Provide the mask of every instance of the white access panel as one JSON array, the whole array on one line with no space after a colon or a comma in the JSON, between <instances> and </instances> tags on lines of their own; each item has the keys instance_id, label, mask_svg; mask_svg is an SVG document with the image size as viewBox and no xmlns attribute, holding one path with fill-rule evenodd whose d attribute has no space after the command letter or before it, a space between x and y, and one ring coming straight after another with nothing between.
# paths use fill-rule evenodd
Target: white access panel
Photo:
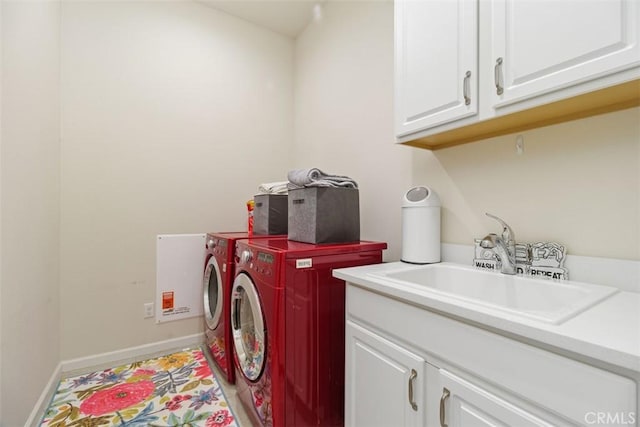
<instances>
[{"instance_id":1,"label":"white access panel","mask_svg":"<svg viewBox=\"0 0 640 427\"><path fill-rule=\"evenodd\" d=\"M205 243L206 233L201 234L157 235L156 278L156 323L159 323L200 316L204 316L203 305L202 281L206 252Z\"/></svg>"}]
</instances>

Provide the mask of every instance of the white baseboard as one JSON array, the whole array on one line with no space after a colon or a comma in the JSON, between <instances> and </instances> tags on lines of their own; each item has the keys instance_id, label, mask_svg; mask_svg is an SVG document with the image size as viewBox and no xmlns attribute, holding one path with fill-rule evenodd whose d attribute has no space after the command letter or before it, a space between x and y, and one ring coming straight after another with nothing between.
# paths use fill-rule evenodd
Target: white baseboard
<instances>
[{"instance_id":1,"label":"white baseboard","mask_svg":"<svg viewBox=\"0 0 640 427\"><path fill-rule=\"evenodd\" d=\"M152 356L157 353L162 353L171 350L182 348L192 347L200 345L204 342L204 333L200 333L192 335L151 343L110 352L62 361L58 364L25 424L25 427L38 426L43 415L51 401L51 399L57 388L59 382L65 373L73 371L87 370L91 368L100 369L101 365L105 368L110 367L115 363L121 362L136 361L143 357Z\"/></svg>"},{"instance_id":2,"label":"white baseboard","mask_svg":"<svg viewBox=\"0 0 640 427\"><path fill-rule=\"evenodd\" d=\"M34 407L29 417L25 423L25 427L38 426L44 413L50 404L52 397L56 390L62 374L62 365L60 362L55 369Z\"/></svg>"},{"instance_id":3,"label":"white baseboard","mask_svg":"<svg viewBox=\"0 0 640 427\"><path fill-rule=\"evenodd\" d=\"M204 342L204 333L196 334L143 345L90 356L62 361L62 373L100 366L106 364L110 367L113 362L126 361L130 360L133 361L142 356L148 356L157 353L178 348L199 345Z\"/></svg>"}]
</instances>

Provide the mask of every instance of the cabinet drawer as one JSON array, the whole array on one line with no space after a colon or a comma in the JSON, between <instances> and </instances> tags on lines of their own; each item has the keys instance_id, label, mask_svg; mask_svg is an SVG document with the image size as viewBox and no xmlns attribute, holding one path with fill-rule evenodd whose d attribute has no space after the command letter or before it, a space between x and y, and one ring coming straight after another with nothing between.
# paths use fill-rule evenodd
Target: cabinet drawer
<instances>
[{"instance_id":1,"label":"cabinet drawer","mask_svg":"<svg viewBox=\"0 0 640 427\"><path fill-rule=\"evenodd\" d=\"M441 359L496 386L578 423L583 424L588 413L601 411L613 413L635 413L637 404L636 384L632 380L542 349L423 309L349 284L347 291L347 317L357 322L363 322L389 336L423 351L428 360L430 356Z\"/></svg>"}]
</instances>

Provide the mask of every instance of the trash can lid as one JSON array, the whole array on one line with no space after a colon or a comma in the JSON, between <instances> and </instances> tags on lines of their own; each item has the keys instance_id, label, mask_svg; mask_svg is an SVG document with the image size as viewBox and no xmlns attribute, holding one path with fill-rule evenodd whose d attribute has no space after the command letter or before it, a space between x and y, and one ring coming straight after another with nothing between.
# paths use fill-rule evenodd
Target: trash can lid
<instances>
[{"instance_id":1,"label":"trash can lid","mask_svg":"<svg viewBox=\"0 0 640 427\"><path fill-rule=\"evenodd\" d=\"M410 189L404 194L402 207L440 207L441 203L437 193L428 187L424 186L417 186Z\"/></svg>"}]
</instances>

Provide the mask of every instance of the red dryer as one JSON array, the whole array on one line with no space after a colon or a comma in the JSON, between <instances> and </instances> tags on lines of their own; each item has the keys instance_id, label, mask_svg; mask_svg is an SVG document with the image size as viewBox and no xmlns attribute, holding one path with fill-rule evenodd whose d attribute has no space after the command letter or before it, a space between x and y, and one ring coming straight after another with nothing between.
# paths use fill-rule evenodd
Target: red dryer
<instances>
[{"instance_id":1,"label":"red dryer","mask_svg":"<svg viewBox=\"0 0 640 427\"><path fill-rule=\"evenodd\" d=\"M249 241L239 240L236 245L237 261L231 301L231 326L234 343L237 393L254 426L294 427L311 426L342 426L344 422L344 368L345 282L332 276L332 269L380 263L386 243L364 242L344 244L316 245L286 240L265 239Z\"/></svg>"},{"instance_id":2,"label":"red dryer","mask_svg":"<svg viewBox=\"0 0 640 427\"><path fill-rule=\"evenodd\" d=\"M206 257L203 278L203 297L205 325L205 336L206 346L210 353L213 360L224 374L227 381L234 384L235 374L233 366L233 343L230 326L230 307L231 289L235 275L234 266L235 242L239 239L246 239L250 237L247 232L218 232L207 234L206 245ZM284 236L253 235L251 239L270 238L287 238Z\"/></svg>"}]
</instances>

